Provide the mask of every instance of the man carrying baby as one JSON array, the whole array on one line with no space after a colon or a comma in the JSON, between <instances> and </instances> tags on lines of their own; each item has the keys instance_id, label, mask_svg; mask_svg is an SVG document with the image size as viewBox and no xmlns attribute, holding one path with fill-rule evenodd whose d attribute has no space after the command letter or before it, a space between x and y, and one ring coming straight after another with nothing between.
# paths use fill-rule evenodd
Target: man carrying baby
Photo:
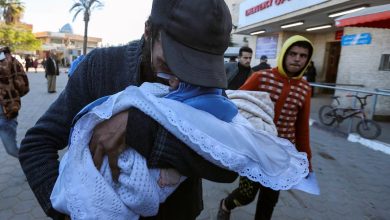
<instances>
[{"instance_id":1,"label":"man carrying baby","mask_svg":"<svg viewBox=\"0 0 390 220\"><path fill-rule=\"evenodd\" d=\"M50 200L50 195L58 175L58 151L67 147L72 119L87 104L103 96L111 95L124 89L130 85L139 85L145 82L157 81L156 72L174 73L181 81L200 86L216 88L226 88L226 78L224 68L223 54L228 45L231 28L231 18L228 8L223 0L210 1L206 0L195 1L189 0L154 0L150 20L146 24L145 32L142 38L125 46L97 49L86 55L70 79L65 89L47 111L27 133L22 143L19 159L30 186L46 214L54 219L63 219L64 215L53 209ZM135 108L120 113L96 127L89 146L95 163L98 168L104 155L108 155L110 166L113 172L114 179L118 177L117 158L129 145L145 157L150 167L175 167L181 174L189 177L179 187L160 207L159 212L156 216L142 219L195 219L203 209L201 177L220 182L231 182L236 178L236 174L218 167L203 159L152 119Z\"/></svg>"}]
</instances>

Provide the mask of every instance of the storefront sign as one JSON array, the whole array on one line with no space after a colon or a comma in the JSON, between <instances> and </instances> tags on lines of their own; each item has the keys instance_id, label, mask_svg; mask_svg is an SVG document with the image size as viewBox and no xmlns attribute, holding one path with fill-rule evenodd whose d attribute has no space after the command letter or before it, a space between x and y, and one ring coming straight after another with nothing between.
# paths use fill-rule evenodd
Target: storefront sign
<instances>
[{"instance_id":1,"label":"storefront sign","mask_svg":"<svg viewBox=\"0 0 390 220\"><path fill-rule=\"evenodd\" d=\"M345 35L342 37L341 44L342 46L359 45L371 44L371 34L369 33L362 33L360 34Z\"/></svg>"},{"instance_id":2,"label":"storefront sign","mask_svg":"<svg viewBox=\"0 0 390 220\"><path fill-rule=\"evenodd\" d=\"M238 23L239 28L250 25L255 23L260 22L282 15L305 8L324 2L328 1L330 0L246 0L240 4L239 19L239 25Z\"/></svg>"},{"instance_id":3,"label":"storefront sign","mask_svg":"<svg viewBox=\"0 0 390 220\"><path fill-rule=\"evenodd\" d=\"M259 37L257 38L256 47L256 59L261 59L259 58L263 55L265 55L269 58L267 59L275 59L276 57L277 48L278 40L278 35L271 35L273 36L269 36Z\"/></svg>"}]
</instances>

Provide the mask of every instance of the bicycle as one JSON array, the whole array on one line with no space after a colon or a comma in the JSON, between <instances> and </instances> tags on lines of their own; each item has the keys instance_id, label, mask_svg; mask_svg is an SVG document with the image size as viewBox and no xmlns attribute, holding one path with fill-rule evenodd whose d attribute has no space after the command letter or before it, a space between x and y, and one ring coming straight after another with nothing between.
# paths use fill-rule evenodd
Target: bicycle
<instances>
[{"instance_id":1,"label":"bicycle","mask_svg":"<svg viewBox=\"0 0 390 220\"><path fill-rule=\"evenodd\" d=\"M321 123L327 126L331 126L336 121L338 125L346 119L352 117L360 118L360 121L357 123L356 128L357 133L361 136L368 139L374 139L378 137L381 133L381 128L379 124L374 121L367 118L365 113L364 108L367 104L366 98L373 95L368 95L361 97L354 95L346 95L346 97L354 97L358 100L360 104L360 108L344 107L339 107L340 103L338 99L340 97L338 96L331 97L337 101L337 106L331 105L325 105L320 108L319 113L319 118Z\"/></svg>"}]
</instances>

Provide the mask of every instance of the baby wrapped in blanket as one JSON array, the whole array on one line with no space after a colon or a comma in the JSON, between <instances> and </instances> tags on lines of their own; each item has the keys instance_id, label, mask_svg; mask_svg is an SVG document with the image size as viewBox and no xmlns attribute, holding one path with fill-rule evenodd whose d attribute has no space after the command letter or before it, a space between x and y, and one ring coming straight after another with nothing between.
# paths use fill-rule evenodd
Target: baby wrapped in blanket
<instances>
[{"instance_id":1,"label":"baby wrapped in blanket","mask_svg":"<svg viewBox=\"0 0 390 220\"><path fill-rule=\"evenodd\" d=\"M136 107L154 119L201 156L219 166L236 172L273 189L280 190L289 189L301 181L308 173L308 162L305 153L297 152L294 146L288 141L277 137L270 132L255 129L241 114L237 114L237 108L227 99L221 96L222 90L194 86L181 82L177 90L170 92L168 87L161 84L144 83L141 87L129 86L126 90L94 103L81 111L71 133L69 149L60 163L60 173L51 196L53 207L59 211L68 214L74 219L138 219L140 215L145 216L152 216L156 214L160 203L164 201L177 187L180 182L186 178L179 175L169 175L173 173L163 169L148 169L145 159L134 150L130 148L121 155L118 162L121 172L118 183L112 181L109 166L106 158L99 172L94 166L88 146L94 127L101 122L122 111L132 107ZM179 176L179 183L172 185L163 183L164 178L160 178L164 173L168 174L168 180L173 176Z\"/></svg>"}]
</instances>

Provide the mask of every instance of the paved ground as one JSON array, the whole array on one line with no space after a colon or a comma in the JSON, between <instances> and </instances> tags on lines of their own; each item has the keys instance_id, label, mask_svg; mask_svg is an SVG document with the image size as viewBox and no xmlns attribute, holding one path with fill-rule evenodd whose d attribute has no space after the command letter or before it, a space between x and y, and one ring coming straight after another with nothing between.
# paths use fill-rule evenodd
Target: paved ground
<instances>
[{"instance_id":1,"label":"paved ground","mask_svg":"<svg viewBox=\"0 0 390 220\"><path fill-rule=\"evenodd\" d=\"M282 192L279 202L275 210L274 219L278 220L293 219L341 219L362 220L373 219L377 220L390 219L390 165L389 161L390 156L381 152L372 150L360 144L347 141L344 127L327 129L314 122L311 131L311 141L313 153L313 166L318 178L321 190L321 196L313 196L294 190ZM0 220L11 219L29 220L47 219L38 204L26 181L18 161L7 155L1 142L0 144ZM39 117L55 99L65 86L68 78L64 73L59 76L57 83L57 93L49 95L46 91L46 81L42 72L36 73L28 73L31 85L31 92L22 99L22 109L19 116L18 137L19 143L29 127L33 126ZM237 183L227 184L220 184L204 181L204 198L205 208L197 220L215 219L218 207L219 200L224 197L237 186ZM235 209L232 214L232 219L242 220L253 219L255 208L255 202L247 206ZM327 101L322 97L312 98L312 110L311 116L315 121L319 106ZM389 143L390 123L381 123L383 127L383 134L379 137L379 141Z\"/></svg>"}]
</instances>

